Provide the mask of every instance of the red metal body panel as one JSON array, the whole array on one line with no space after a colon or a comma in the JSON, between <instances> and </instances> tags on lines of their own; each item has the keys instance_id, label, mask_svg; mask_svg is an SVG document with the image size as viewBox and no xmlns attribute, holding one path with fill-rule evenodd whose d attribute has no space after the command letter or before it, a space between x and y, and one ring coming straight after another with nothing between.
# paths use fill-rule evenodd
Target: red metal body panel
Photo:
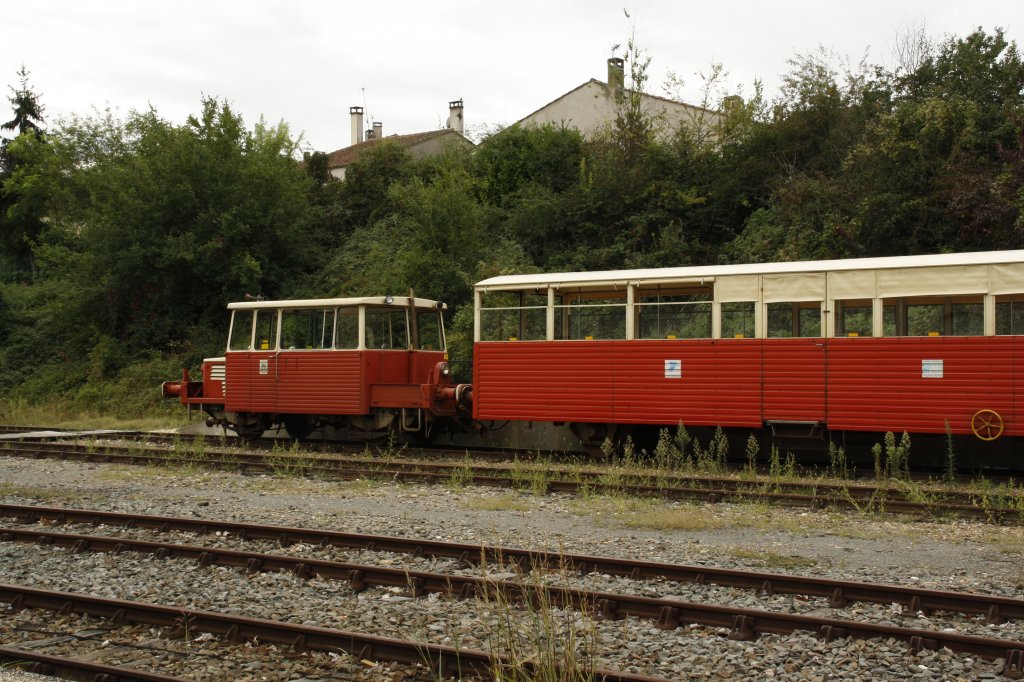
<instances>
[{"instance_id":1,"label":"red metal body panel","mask_svg":"<svg viewBox=\"0 0 1024 682\"><path fill-rule=\"evenodd\" d=\"M475 345L474 416L479 419L500 419L626 423L647 423L707 425L726 424L755 427L761 426L761 346L750 340L693 341L577 341L502 343L479 343ZM666 361L681 361L678 378L666 366Z\"/></svg>"},{"instance_id":2,"label":"red metal body panel","mask_svg":"<svg viewBox=\"0 0 1024 682\"><path fill-rule=\"evenodd\" d=\"M993 337L958 337L831 339L828 348L828 424L832 429L944 433L947 419L953 434L971 434L970 419L979 409L991 409L999 413L1005 424L1004 435L1024 435L1024 427L1016 412L1022 377L1017 358L1024 360L1024 337L997 336ZM933 362L930 373L923 369L922 360L942 361L942 377L937 376Z\"/></svg>"},{"instance_id":3,"label":"red metal body panel","mask_svg":"<svg viewBox=\"0 0 1024 682\"><path fill-rule=\"evenodd\" d=\"M357 351L333 351L285 350L277 354L278 371L277 384L276 411L281 413L344 414L364 414L367 410L367 388L363 378L361 353Z\"/></svg>"},{"instance_id":4,"label":"red metal body panel","mask_svg":"<svg viewBox=\"0 0 1024 682\"><path fill-rule=\"evenodd\" d=\"M822 422L835 430L847 430L944 433L947 419L954 433L970 433L970 417L980 409L996 410L1005 421L1005 435L1024 435L1024 425L1016 413L1024 365L1018 368L1017 357L1024 359L1024 337L931 337L927 338L747 339L663 341L630 341L486 342L475 344L474 417L483 420L515 420L706 425L758 428L768 421ZM676 359L681 363L676 377L665 364Z\"/></svg>"},{"instance_id":5,"label":"red metal body panel","mask_svg":"<svg viewBox=\"0 0 1024 682\"><path fill-rule=\"evenodd\" d=\"M753 341L761 346L763 355L762 365L763 381L763 421L803 421L824 422L826 417L825 398L825 339L815 338L775 338Z\"/></svg>"},{"instance_id":6,"label":"red metal body panel","mask_svg":"<svg viewBox=\"0 0 1024 682\"><path fill-rule=\"evenodd\" d=\"M367 414L371 406L378 407L431 407L431 393L422 387L430 383L432 369L446 358L444 352L393 350L340 351L336 350L286 350L282 351L228 352L226 356L225 410L233 412L320 414Z\"/></svg>"}]
</instances>

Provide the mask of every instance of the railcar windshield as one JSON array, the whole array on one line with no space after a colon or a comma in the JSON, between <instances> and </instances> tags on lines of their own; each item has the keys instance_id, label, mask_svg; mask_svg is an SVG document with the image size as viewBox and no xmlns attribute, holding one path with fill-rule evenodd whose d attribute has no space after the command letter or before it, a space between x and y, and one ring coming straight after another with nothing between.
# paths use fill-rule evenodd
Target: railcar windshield
<instances>
[{"instance_id":1,"label":"railcar windshield","mask_svg":"<svg viewBox=\"0 0 1024 682\"><path fill-rule=\"evenodd\" d=\"M233 312L230 328L228 344L228 350L237 351L249 350L251 346L253 327L254 310L237 310Z\"/></svg>"},{"instance_id":2,"label":"railcar windshield","mask_svg":"<svg viewBox=\"0 0 1024 682\"><path fill-rule=\"evenodd\" d=\"M365 312L365 323L366 329L365 348L370 349L409 349L409 331L407 321L407 313L405 309L366 307Z\"/></svg>"},{"instance_id":3,"label":"railcar windshield","mask_svg":"<svg viewBox=\"0 0 1024 682\"><path fill-rule=\"evenodd\" d=\"M309 349L329 349L333 346L334 324L334 308L286 308L282 310L281 323L281 348L290 350Z\"/></svg>"}]
</instances>

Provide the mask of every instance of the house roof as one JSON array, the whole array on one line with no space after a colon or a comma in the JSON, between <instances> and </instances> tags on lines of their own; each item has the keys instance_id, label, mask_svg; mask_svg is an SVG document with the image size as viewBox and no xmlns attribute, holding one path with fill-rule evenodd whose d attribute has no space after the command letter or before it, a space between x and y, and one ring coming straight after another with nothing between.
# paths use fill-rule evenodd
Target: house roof
<instances>
[{"instance_id":1,"label":"house roof","mask_svg":"<svg viewBox=\"0 0 1024 682\"><path fill-rule=\"evenodd\" d=\"M592 78L576 87L570 90L544 105L523 117L515 123L519 124L555 103L571 95L577 91L589 85L594 84L601 86L605 88L609 87L607 83ZM662 101L673 105L682 106L695 110L702 111L712 114L716 114L721 113L714 110L699 106L660 96L647 93L640 93L645 97L650 99ZM628 89L624 92L633 92Z\"/></svg>"},{"instance_id":2,"label":"house roof","mask_svg":"<svg viewBox=\"0 0 1024 682\"><path fill-rule=\"evenodd\" d=\"M375 146L384 142L391 142L405 148L410 148L429 140L443 136L453 134L462 137L457 131L450 129L440 129L424 132L402 135L395 134L379 139L373 139L364 141L351 146L336 150L328 154L328 168L336 168L348 166L363 153Z\"/></svg>"}]
</instances>

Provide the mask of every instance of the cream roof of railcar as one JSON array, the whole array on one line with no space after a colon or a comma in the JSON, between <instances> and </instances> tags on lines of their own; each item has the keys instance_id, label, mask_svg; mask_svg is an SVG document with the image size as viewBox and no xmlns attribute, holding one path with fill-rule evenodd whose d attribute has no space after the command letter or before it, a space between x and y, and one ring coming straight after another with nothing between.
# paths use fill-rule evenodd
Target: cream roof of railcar
<instances>
[{"instance_id":1,"label":"cream roof of railcar","mask_svg":"<svg viewBox=\"0 0 1024 682\"><path fill-rule=\"evenodd\" d=\"M737 276L799 274L943 267L948 266L972 266L1014 264L1024 266L1024 250L979 252L830 260L676 267L626 270L559 273L541 273L492 277L479 282L474 286L480 290L508 290L550 286L555 287L592 286L604 284L621 286L628 282L638 283L674 281L713 281L715 277Z\"/></svg>"},{"instance_id":2,"label":"cream roof of railcar","mask_svg":"<svg viewBox=\"0 0 1024 682\"><path fill-rule=\"evenodd\" d=\"M347 307L365 305L404 307L409 307L409 297L395 296L390 304L386 302L384 296L372 297L337 298L294 300L273 300L232 302L227 305L227 309L302 308ZM433 300L416 297L413 302L416 308L438 309L439 304L442 310L448 307L444 304Z\"/></svg>"}]
</instances>

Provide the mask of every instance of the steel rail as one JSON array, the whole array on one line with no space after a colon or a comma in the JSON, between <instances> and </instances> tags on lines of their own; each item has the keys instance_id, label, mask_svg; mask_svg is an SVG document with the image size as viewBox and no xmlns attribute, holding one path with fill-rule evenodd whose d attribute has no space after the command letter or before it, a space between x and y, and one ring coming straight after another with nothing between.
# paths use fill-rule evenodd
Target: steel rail
<instances>
[{"instance_id":1,"label":"steel rail","mask_svg":"<svg viewBox=\"0 0 1024 682\"><path fill-rule=\"evenodd\" d=\"M0 454L108 462L142 463L172 465L187 462L230 471L254 469L269 471L285 469L292 473L346 479L371 477L392 479L403 482L444 482L467 472L473 484L507 488L523 484L522 476L494 474L503 472L492 465L467 469L464 464L454 465L418 462L404 464L370 459L293 458L252 454L226 455L227 459L181 459L156 449L138 450L124 447L122 453L109 446L100 451L84 446L62 446L63 450L44 448L0 449ZM584 481L544 480L547 492L576 493L584 489L620 492L665 499L718 501L729 500L769 501L802 508L835 508L859 510L865 505L876 505L889 512L919 515L945 515L1002 522L1023 521L1020 509L1005 507L981 507L973 505L937 502L919 502L898 498L890 498L876 490L877 498L851 494L848 489L837 487L829 495L780 493L763 488L774 488L776 484L763 482L751 483L751 490L733 489L630 484L626 482L604 483L594 477Z\"/></svg>"},{"instance_id":2,"label":"steel rail","mask_svg":"<svg viewBox=\"0 0 1024 682\"><path fill-rule=\"evenodd\" d=\"M202 566L214 565L244 569L253 572L287 571L305 579L316 577L348 581L353 590L360 591L369 586L406 588L413 597L431 593L443 593L460 597L501 595L522 601L541 599L541 603L554 603L592 610L604 620L630 616L658 620L669 608L677 606L678 599L642 597L626 594L529 584L520 581L439 573L203 546L137 540L114 537L7 528L0 528L0 542L19 542L72 549L76 552L118 553L127 551L151 554L160 558L194 559ZM850 601L909 604L912 611L933 610L985 616L987 620L998 622L1024 617L1024 600L990 595L849 583L847 589L834 588L837 581L806 580L805 586L816 585L821 596L829 597L831 608L840 608ZM768 595L777 591L770 582L757 584L755 588ZM748 576L756 581L765 575L756 573Z\"/></svg>"},{"instance_id":3,"label":"steel rail","mask_svg":"<svg viewBox=\"0 0 1024 682\"><path fill-rule=\"evenodd\" d=\"M76 658L63 657L45 654L13 647L0 646L0 661L4 661L11 665L4 668L22 670L26 672L72 680L87 680L93 682L189 682L186 678L164 675L131 668L108 665Z\"/></svg>"},{"instance_id":4,"label":"steel rail","mask_svg":"<svg viewBox=\"0 0 1024 682\"><path fill-rule=\"evenodd\" d=\"M252 640L289 646L296 652L311 650L345 652L361 659L394 661L412 665L422 665L444 677L451 675L485 677L492 674L495 667L512 666L509 660L480 651L325 628L202 610L132 601L111 599L76 593L43 590L19 585L0 584L0 601L9 603L15 610L34 608L93 616L109 620L115 624L132 623L170 628L175 634L188 632L206 632L223 637L233 642ZM593 672L593 679L608 682L666 682L665 678L596 668ZM525 661L520 664L530 673L537 669L535 662Z\"/></svg>"},{"instance_id":5,"label":"steel rail","mask_svg":"<svg viewBox=\"0 0 1024 682\"><path fill-rule=\"evenodd\" d=\"M1010 620L1024 620L1024 599L977 593L955 592L786 574L575 554L534 551L508 547L488 546L300 528L76 509L0 504L0 517L15 518L24 523L50 522L117 526L204 534L219 532L250 540L268 540L284 545L296 543L451 559L469 564L515 565L525 569L562 569L583 574L594 572L638 579L662 579L681 583L714 584L726 587L761 591L767 594L788 594L829 599L829 607L840 608L851 602L898 604L912 611L932 612L945 611L985 617L990 622L998 623ZM297 570L278 555L267 555L266 565L283 570ZM380 584L403 587L410 586L406 576L414 574L403 570L401 576ZM238 551L205 548L210 555L222 555L224 563ZM117 543L159 544L111 537L115 552ZM248 567L248 559L239 559L226 565ZM446 591L443 583L433 582L434 591ZM315 566L316 560L298 559L299 563ZM3 529L3 533L18 533L13 529ZM376 569L383 577L387 571Z\"/></svg>"},{"instance_id":6,"label":"steel rail","mask_svg":"<svg viewBox=\"0 0 1024 682\"><path fill-rule=\"evenodd\" d=\"M14 609L37 608L102 617L118 624L128 622L214 633L236 642L251 639L287 645L298 651L309 649L342 651L363 658L398 661L409 664L423 663L445 675L486 675L496 666L510 665L504 659L481 652L357 633L198 610L95 597L75 593L53 592L20 586L0 584L0 600L10 603ZM808 631L827 641L847 637L858 639L891 638L908 643L911 653L943 648L992 660L1004 659L1003 675L1015 679L1024 677L1024 643L949 632L708 604L637 597L631 597L620 613L616 604L604 605L598 600L597 615L607 617L626 615L656 617L660 628L672 630L690 622L726 630L730 640L752 641L762 634L788 635L796 631ZM648 676L598 669L593 675L596 680L631 682L659 679Z\"/></svg>"},{"instance_id":7,"label":"steel rail","mask_svg":"<svg viewBox=\"0 0 1024 682\"><path fill-rule=\"evenodd\" d=\"M858 501L868 501L879 496L888 501L906 498L906 492L897 486L850 483L837 484L820 481L776 481L717 476L700 476L670 472L653 471L649 474L615 472L622 484L642 487L654 478L660 488L685 484L687 489L707 489L716 493L753 491L761 493L763 489L801 491L810 489L826 497L836 495L852 497ZM282 459L293 458L296 465L346 468L355 465L377 468L384 466L401 466L403 471L437 471L449 476L453 470L465 470L465 460L449 463L420 459L384 459L362 455L366 449L358 450L354 454L331 452L269 454L254 452L241 452L214 448L206 451L206 455L223 454L229 464L254 468L273 469L283 466ZM62 448L86 448L89 456L100 458L104 455L141 454L137 448L108 444L102 446L52 443L36 443L36 448L23 450L43 457L48 450L56 450L62 454L78 454ZM601 483L609 471L598 469L591 470L553 465L544 470L546 474L571 475L591 483ZM925 488L924 493L933 495L945 502L970 503L978 495L968 491ZM503 464L490 462L472 462L474 469L481 471L507 472L509 468ZM152 440L169 440L165 434L136 434L136 438ZM461 450L453 452L459 457L480 454L476 451ZM146 448L150 452L160 453L167 451L157 448Z\"/></svg>"}]
</instances>

